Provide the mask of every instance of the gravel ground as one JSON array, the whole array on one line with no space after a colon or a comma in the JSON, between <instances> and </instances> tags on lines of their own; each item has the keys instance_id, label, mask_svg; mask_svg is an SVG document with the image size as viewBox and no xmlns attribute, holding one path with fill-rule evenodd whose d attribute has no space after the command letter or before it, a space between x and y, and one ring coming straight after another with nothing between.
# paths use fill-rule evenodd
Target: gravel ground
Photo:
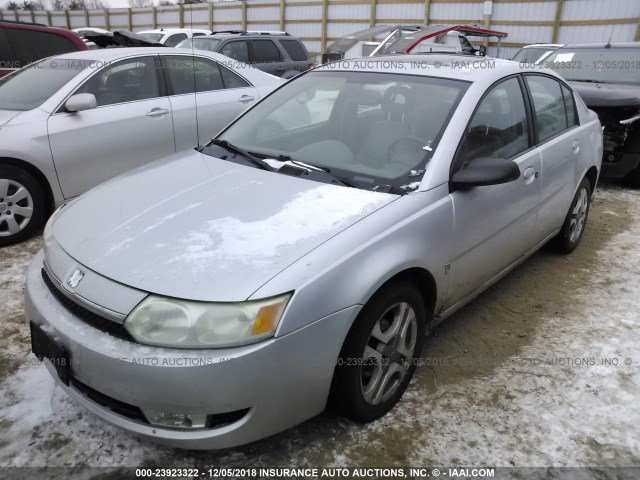
<instances>
[{"instance_id":1,"label":"gravel ground","mask_svg":"<svg viewBox=\"0 0 640 480\"><path fill-rule=\"evenodd\" d=\"M40 239L0 250L0 466L154 466L187 467L201 465L225 467L386 466L640 466L640 331L638 286L640 282L640 192L605 185L596 192L583 244L571 256L559 256L544 249L431 333L423 350L423 364L399 405L385 417L364 427L327 413L274 437L239 448L215 452L181 451L158 446L138 439L107 424L73 403L54 383L45 368L30 355L28 327L23 316L23 281L27 264L40 245Z\"/></svg>"}]
</instances>

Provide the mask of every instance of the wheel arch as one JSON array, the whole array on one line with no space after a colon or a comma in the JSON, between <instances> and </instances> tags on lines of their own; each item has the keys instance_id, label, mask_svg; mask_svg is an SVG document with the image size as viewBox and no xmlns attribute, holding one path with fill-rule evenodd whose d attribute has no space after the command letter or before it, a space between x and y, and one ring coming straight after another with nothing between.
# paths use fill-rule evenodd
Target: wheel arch
<instances>
[{"instance_id":1,"label":"wheel arch","mask_svg":"<svg viewBox=\"0 0 640 480\"><path fill-rule=\"evenodd\" d=\"M595 166L591 166L587 172L586 172L584 177L588 179L590 184L591 190L591 194L593 194L594 193L598 178L598 171L596 167Z\"/></svg>"},{"instance_id":2,"label":"wheel arch","mask_svg":"<svg viewBox=\"0 0 640 480\"><path fill-rule=\"evenodd\" d=\"M54 195L48 180L42 171L32 164L16 158L10 157L0 157L0 166L7 165L19 168L30 174L39 184L45 196L45 199L47 211L44 213L51 213L54 205Z\"/></svg>"}]
</instances>

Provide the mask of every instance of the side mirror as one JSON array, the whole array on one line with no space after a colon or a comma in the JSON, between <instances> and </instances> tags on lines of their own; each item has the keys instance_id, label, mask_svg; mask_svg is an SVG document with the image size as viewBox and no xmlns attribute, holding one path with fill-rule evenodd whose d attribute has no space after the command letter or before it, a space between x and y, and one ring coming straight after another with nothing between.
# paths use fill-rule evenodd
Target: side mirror
<instances>
[{"instance_id":1,"label":"side mirror","mask_svg":"<svg viewBox=\"0 0 640 480\"><path fill-rule=\"evenodd\" d=\"M478 47L478 55L481 56L486 56L486 54L487 48L483 45Z\"/></svg>"},{"instance_id":2,"label":"side mirror","mask_svg":"<svg viewBox=\"0 0 640 480\"><path fill-rule=\"evenodd\" d=\"M97 106L97 102L96 97L92 94L86 93L82 93L71 96L65 103L65 109L69 112L78 112L86 110L95 109Z\"/></svg>"},{"instance_id":3,"label":"side mirror","mask_svg":"<svg viewBox=\"0 0 640 480\"><path fill-rule=\"evenodd\" d=\"M479 186L484 186L501 184L511 182L517 180L521 174L518 165L513 161L500 158L484 157L480 157L472 160L461 170L453 174L451 181L452 186L459 188L465 188Z\"/></svg>"}]
</instances>

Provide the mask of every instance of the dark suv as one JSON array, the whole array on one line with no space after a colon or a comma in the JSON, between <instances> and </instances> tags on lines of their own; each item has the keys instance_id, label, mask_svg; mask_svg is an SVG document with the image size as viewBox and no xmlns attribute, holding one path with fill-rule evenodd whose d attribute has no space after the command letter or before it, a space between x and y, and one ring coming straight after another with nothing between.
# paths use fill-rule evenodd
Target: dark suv
<instances>
[{"instance_id":1,"label":"dark suv","mask_svg":"<svg viewBox=\"0 0 640 480\"><path fill-rule=\"evenodd\" d=\"M205 50L220 53L235 60L249 64L261 70L276 76L289 79L314 66L313 62L301 40L285 32L249 31L242 31L232 30L214 32L210 35L187 39L179 44L177 48L191 48Z\"/></svg>"},{"instance_id":2,"label":"dark suv","mask_svg":"<svg viewBox=\"0 0 640 480\"><path fill-rule=\"evenodd\" d=\"M0 78L32 62L51 56L69 52L89 49L76 33L61 29L38 24L0 20Z\"/></svg>"}]
</instances>

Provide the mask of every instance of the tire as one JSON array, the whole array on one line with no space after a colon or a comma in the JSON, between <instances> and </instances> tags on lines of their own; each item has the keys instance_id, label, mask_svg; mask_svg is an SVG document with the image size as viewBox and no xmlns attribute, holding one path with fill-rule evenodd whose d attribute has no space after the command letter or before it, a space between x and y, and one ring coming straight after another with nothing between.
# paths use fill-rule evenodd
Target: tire
<instances>
[{"instance_id":1,"label":"tire","mask_svg":"<svg viewBox=\"0 0 640 480\"><path fill-rule=\"evenodd\" d=\"M20 242L33 236L43 224L45 217L45 199L43 191L40 185L30 174L19 168L11 166L0 165L0 247Z\"/></svg>"},{"instance_id":2,"label":"tire","mask_svg":"<svg viewBox=\"0 0 640 480\"><path fill-rule=\"evenodd\" d=\"M333 408L343 415L352 420L363 423L372 421L382 416L394 407L407 387L414 373L423 346L427 316L422 298L417 288L408 282L403 281L391 284L377 292L359 314L347 336L338 360L331 389L330 403Z\"/></svg>"},{"instance_id":3,"label":"tire","mask_svg":"<svg viewBox=\"0 0 640 480\"><path fill-rule=\"evenodd\" d=\"M590 206L591 196L591 186L588 179L584 177L576 193L559 234L551 241L551 246L560 253L567 254L573 252L579 244L582 238L585 229Z\"/></svg>"}]
</instances>

